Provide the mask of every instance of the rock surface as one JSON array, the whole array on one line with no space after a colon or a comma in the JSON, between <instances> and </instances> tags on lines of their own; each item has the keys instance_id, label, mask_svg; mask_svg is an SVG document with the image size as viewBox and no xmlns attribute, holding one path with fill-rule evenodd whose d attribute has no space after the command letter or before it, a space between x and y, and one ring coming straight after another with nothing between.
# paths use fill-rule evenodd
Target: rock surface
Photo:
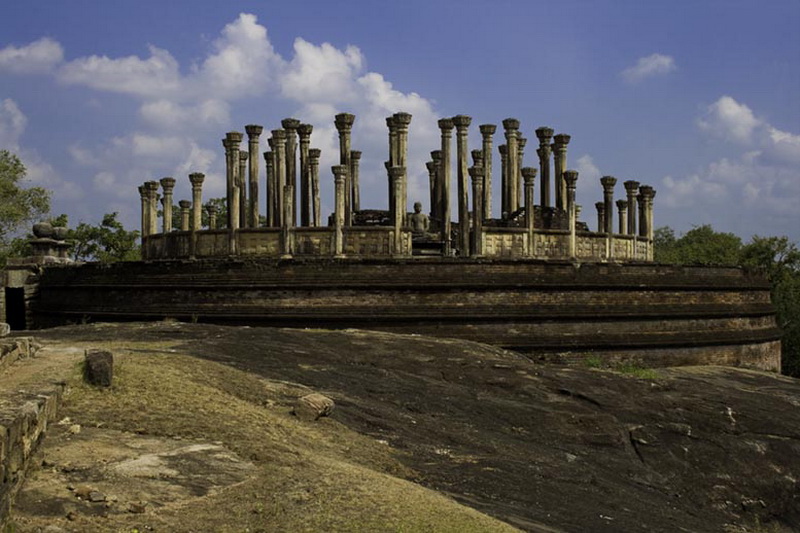
<instances>
[{"instance_id":1,"label":"rock surface","mask_svg":"<svg viewBox=\"0 0 800 533\"><path fill-rule=\"evenodd\" d=\"M113 379L113 353L103 350L87 350L85 357L85 377L88 383L98 386L105 387L111 387Z\"/></svg>"},{"instance_id":2,"label":"rock surface","mask_svg":"<svg viewBox=\"0 0 800 533\"><path fill-rule=\"evenodd\" d=\"M313 421L317 420L321 417L330 416L333 411L335 404L333 400L319 393L313 393L301 397L297 400L293 409L294 414L303 421Z\"/></svg>"},{"instance_id":3,"label":"rock surface","mask_svg":"<svg viewBox=\"0 0 800 533\"><path fill-rule=\"evenodd\" d=\"M468 342L355 331L292 330L180 324L121 324L42 331L42 338L118 342L139 337L183 342L178 350L267 377L326 391L337 403L336 420L390 445L415 473L414 480L524 530L605 531L760 531L800 531L800 382L777 375L725 367L688 367L660 370L644 378L615 372L537 364L519 354Z\"/></svg>"}]
</instances>

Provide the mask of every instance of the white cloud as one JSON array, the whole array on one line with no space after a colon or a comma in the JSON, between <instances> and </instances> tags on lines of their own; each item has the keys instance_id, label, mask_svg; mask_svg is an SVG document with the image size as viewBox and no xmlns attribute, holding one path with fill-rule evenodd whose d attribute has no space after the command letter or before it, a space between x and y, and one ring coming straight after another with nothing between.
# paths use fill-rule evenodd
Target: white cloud
<instances>
[{"instance_id":1,"label":"white cloud","mask_svg":"<svg viewBox=\"0 0 800 533\"><path fill-rule=\"evenodd\" d=\"M21 111L17 105L13 100L7 98L0 102L0 149L7 149L11 151L17 151L19 146L19 140L27 124L27 118Z\"/></svg>"},{"instance_id":2,"label":"white cloud","mask_svg":"<svg viewBox=\"0 0 800 533\"><path fill-rule=\"evenodd\" d=\"M751 141L754 130L762 125L761 121L757 119L749 107L738 102L730 96L723 96L715 102L707 107L705 113L698 121L698 126L712 135L726 140L746 143Z\"/></svg>"},{"instance_id":3,"label":"white cloud","mask_svg":"<svg viewBox=\"0 0 800 533\"><path fill-rule=\"evenodd\" d=\"M317 46L298 37L294 43L294 56L281 80L281 89L284 96L297 101L325 101L331 103L341 103L353 101L356 97L355 81L363 66L363 57L357 47L349 46L342 52L328 43Z\"/></svg>"},{"instance_id":4,"label":"white cloud","mask_svg":"<svg viewBox=\"0 0 800 533\"><path fill-rule=\"evenodd\" d=\"M657 53L655 53L649 56L640 58L635 65L628 68L621 73L624 80L630 83L635 83L651 77L660 76L665 75L678 69L673 57Z\"/></svg>"},{"instance_id":5,"label":"white cloud","mask_svg":"<svg viewBox=\"0 0 800 533\"><path fill-rule=\"evenodd\" d=\"M200 128L222 128L230 122L230 106L227 102L215 99L206 100L194 105L186 105L163 99L144 103L140 109L140 115L146 123L162 131L193 129Z\"/></svg>"},{"instance_id":6,"label":"white cloud","mask_svg":"<svg viewBox=\"0 0 800 533\"><path fill-rule=\"evenodd\" d=\"M63 49L59 43L49 38L44 37L23 47L8 46L0 50L0 68L11 72L27 74L50 72L57 65L63 61Z\"/></svg>"}]
</instances>

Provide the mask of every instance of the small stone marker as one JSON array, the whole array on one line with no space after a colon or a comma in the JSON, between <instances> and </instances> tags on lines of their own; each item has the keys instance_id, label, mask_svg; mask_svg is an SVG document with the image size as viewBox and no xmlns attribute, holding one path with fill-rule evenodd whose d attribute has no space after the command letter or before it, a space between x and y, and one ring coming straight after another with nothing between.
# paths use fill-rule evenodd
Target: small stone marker
<instances>
[{"instance_id":1,"label":"small stone marker","mask_svg":"<svg viewBox=\"0 0 800 533\"><path fill-rule=\"evenodd\" d=\"M90 384L105 387L110 387L112 383L113 373L113 356L111 352L102 350L86 350L85 357L85 363L84 378Z\"/></svg>"},{"instance_id":2,"label":"small stone marker","mask_svg":"<svg viewBox=\"0 0 800 533\"><path fill-rule=\"evenodd\" d=\"M11 331L11 328L9 324L0 322L0 337L5 337L9 335Z\"/></svg>"},{"instance_id":3,"label":"small stone marker","mask_svg":"<svg viewBox=\"0 0 800 533\"><path fill-rule=\"evenodd\" d=\"M302 397L297 400L294 407L294 414L303 421L314 421L324 416L330 416L334 408L335 404L332 399L318 393L313 393Z\"/></svg>"}]
</instances>

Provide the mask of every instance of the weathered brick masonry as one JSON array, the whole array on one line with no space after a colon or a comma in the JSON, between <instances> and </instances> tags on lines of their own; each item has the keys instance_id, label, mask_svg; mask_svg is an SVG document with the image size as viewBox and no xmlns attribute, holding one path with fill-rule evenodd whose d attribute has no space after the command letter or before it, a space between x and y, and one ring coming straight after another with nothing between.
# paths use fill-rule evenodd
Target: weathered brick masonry
<instances>
[{"instance_id":1,"label":"weathered brick masonry","mask_svg":"<svg viewBox=\"0 0 800 533\"><path fill-rule=\"evenodd\" d=\"M43 271L33 312L38 327L90 320L151 320L171 317L202 322L299 327L360 328L468 339L520 350L548 360L575 361L594 353L610 360L627 360L654 366L681 364L731 364L774 370L780 369L780 338L766 280L736 268L679 267L648 264L581 264L524 260L490 261L439 258L399 260L260 260L235 259L143 262L110 265L52 266Z\"/></svg>"}]
</instances>

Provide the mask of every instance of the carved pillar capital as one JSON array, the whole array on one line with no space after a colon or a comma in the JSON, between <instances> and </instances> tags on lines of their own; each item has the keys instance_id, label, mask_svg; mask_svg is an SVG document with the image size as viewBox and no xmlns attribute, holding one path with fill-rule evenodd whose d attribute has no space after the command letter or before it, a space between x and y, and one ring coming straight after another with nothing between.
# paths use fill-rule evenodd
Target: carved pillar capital
<instances>
[{"instance_id":1,"label":"carved pillar capital","mask_svg":"<svg viewBox=\"0 0 800 533\"><path fill-rule=\"evenodd\" d=\"M292 132L297 131L301 124L300 120L293 118L286 118L281 121L281 125L283 129Z\"/></svg>"},{"instance_id":2,"label":"carved pillar capital","mask_svg":"<svg viewBox=\"0 0 800 533\"><path fill-rule=\"evenodd\" d=\"M441 162L442 154L441 150L435 150L430 152L433 162L438 163L440 160Z\"/></svg>"},{"instance_id":3,"label":"carved pillar capital","mask_svg":"<svg viewBox=\"0 0 800 533\"><path fill-rule=\"evenodd\" d=\"M554 131L551 127L545 127L536 128L535 133L540 142L540 147L549 150L552 137L553 137Z\"/></svg>"},{"instance_id":4,"label":"carved pillar capital","mask_svg":"<svg viewBox=\"0 0 800 533\"><path fill-rule=\"evenodd\" d=\"M568 189L575 190L576 186L579 175L578 171L572 170L566 170L564 173L564 179L566 183Z\"/></svg>"},{"instance_id":5,"label":"carved pillar capital","mask_svg":"<svg viewBox=\"0 0 800 533\"><path fill-rule=\"evenodd\" d=\"M612 176L603 176L600 180L602 186L604 190L604 193L613 192L614 186L616 185L617 179Z\"/></svg>"},{"instance_id":6,"label":"carved pillar capital","mask_svg":"<svg viewBox=\"0 0 800 533\"><path fill-rule=\"evenodd\" d=\"M468 127L470 126L472 119L470 116L464 115L457 115L452 118L453 123L457 130L457 134L465 134Z\"/></svg>"},{"instance_id":7,"label":"carved pillar capital","mask_svg":"<svg viewBox=\"0 0 800 533\"><path fill-rule=\"evenodd\" d=\"M351 150L350 155L351 153L351 160L355 161L359 161L360 160L362 156L362 152L360 151L355 150Z\"/></svg>"},{"instance_id":8,"label":"carved pillar capital","mask_svg":"<svg viewBox=\"0 0 800 533\"><path fill-rule=\"evenodd\" d=\"M483 124L479 126L479 130L481 134L485 137L491 136L491 135L495 134L497 127L496 125L492 124Z\"/></svg>"},{"instance_id":9,"label":"carved pillar capital","mask_svg":"<svg viewBox=\"0 0 800 533\"><path fill-rule=\"evenodd\" d=\"M520 126L520 121L515 118L507 118L502 121L502 124L505 130L518 130Z\"/></svg>"},{"instance_id":10,"label":"carved pillar capital","mask_svg":"<svg viewBox=\"0 0 800 533\"><path fill-rule=\"evenodd\" d=\"M453 120L449 118L444 118L439 120L438 121L438 125L443 135L449 135L452 131L455 126Z\"/></svg>"},{"instance_id":11,"label":"carved pillar capital","mask_svg":"<svg viewBox=\"0 0 800 533\"><path fill-rule=\"evenodd\" d=\"M313 131L313 125L303 123L298 125L297 132L301 139L301 141L305 138L309 138Z\"/></svg>"},{"instance_id":12,"label":"carved pillar capital","mask_svg":"<svg viewBox=\"0 0 800 533\"><path fill-rule=\"evenodd\" d=\"M355 115L348 113L340 113L335 116L335 125L336 129L340 132L350 132L355 120Z\"/></svg>"},{"instance_id":13,"label":"carved pillar capital","mask_svg":"<svg viewBox=\"0 0 800 533\"><path fill-rule=\"evenodd\" d=\"M230 148L233 149L238 148L238 146L241 142L243 138L243 134L240 132L233 131L226 133L226 138L230 144Z\"/></svg>"},{"instance_id":14,"label":"carved pillar capital","mask_svg":"<svg viewBox=\"0 0 800 533\"><path fill-rule=\"evenodd\" d=\"M473 160L473 165L476 166L483 166L483 150L477 149L471 151L471 155Z\"/></svg>"},{"instance_id":15,"label":"carved pillar capital","mask_svg":"<svg viewBox=\"0 0 800 533\"><path fill-rule=\"evenodd\" d=\"M189 173L189 179L191 183L193 189L200 188L204 182L205 176L203 173Z\"/></svg>"},{"instance_id":16,"label":"carved pillar capital","mask_svg":"<svg viewBox=\"0 0 800 533\"><path fill-rule=\"evenodd\" d=\"M535 178L537 174L537 169L532 167L522 167L521 171L524 181L526 187L531 186L529 187L534 187Z\"/></svg>"},{"instance_id":17,"label":"carved pillar capital","mask_svg":"<svg viewBox=\"0 0 800 533\"><path fill-rule=\"evenodd\" d=\"M310 148L312 149L309 149L309 158L312 160L316 159L318 161L321 155L321 149L314 148Z\"/></svg>"},{"instance_id":18,"label":"carved pillar capital","mask_svg":"<svg viewBox=\"0 0 800 533\"><path fill-rule=\"evenodd\" d=\"M250 124L245 126L245 131L250 141L257 140L262 133L264 128L260 125Z\"/></svg>"},{"instance_id":19,"label":"carved pillar capital","mask_svg":"<svg viewBox=\"0 0 800 533\"><path fill-rule=\"evenodd\" d=\"M173 190L176 183L175 179L171 177L165 177L160 180L161 186L165 195L171 194Z\"/></svg>"},{"instance_id":20,"label":"carved pillar capital","mask_svg":"<svg viewBox=\"0 0 800 533\"><path fill-rule=\"evenodd\" d=\"M404 112L400 112L393 114L394 124L398 129L407 130L410 124L412 119L412 115L408 113Z\"/></svg>"}]
</instances>

